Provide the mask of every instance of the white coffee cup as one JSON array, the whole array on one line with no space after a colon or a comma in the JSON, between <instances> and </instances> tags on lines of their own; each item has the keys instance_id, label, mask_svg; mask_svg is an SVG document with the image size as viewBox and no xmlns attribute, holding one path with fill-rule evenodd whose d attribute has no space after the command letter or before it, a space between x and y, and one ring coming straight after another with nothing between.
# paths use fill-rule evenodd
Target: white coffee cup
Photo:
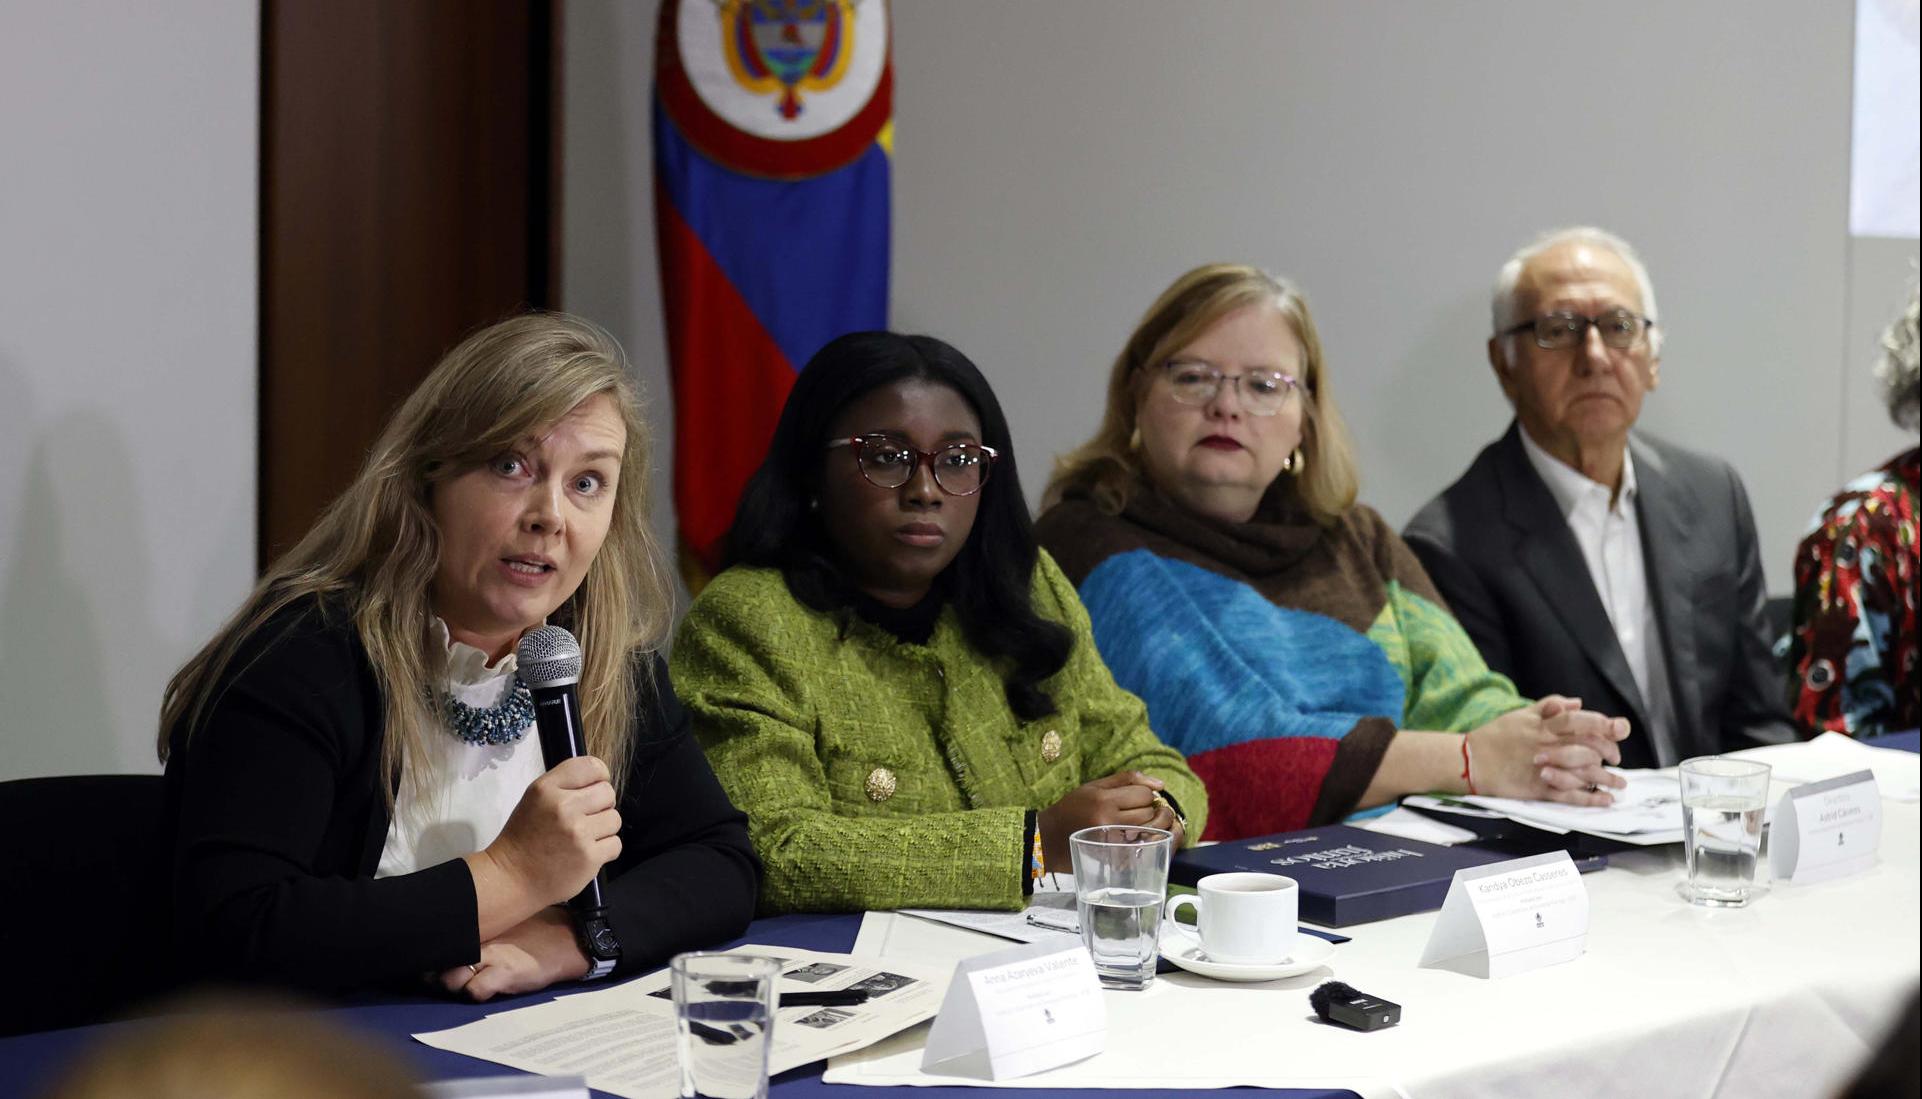
<instances>
[{"instance_id":1,"label":"white coffee cup","mask_svg":"<svg viewBox=\"0 0 1922 1099\"><path fill-rule=\"evenodd\" d=\"M1195 939L1195 934L1176 921L1176 912L1185 904L1197 910L1198 946L1208 959L1229 964L1275 964L1287 960L1296 949L1299 891L1295 879L1273 873L1235 872L1203 876L1197 884L1198 894L1177 896L1166 901L1166 926L1178 935Z\"/></svg>"}]
</instances>

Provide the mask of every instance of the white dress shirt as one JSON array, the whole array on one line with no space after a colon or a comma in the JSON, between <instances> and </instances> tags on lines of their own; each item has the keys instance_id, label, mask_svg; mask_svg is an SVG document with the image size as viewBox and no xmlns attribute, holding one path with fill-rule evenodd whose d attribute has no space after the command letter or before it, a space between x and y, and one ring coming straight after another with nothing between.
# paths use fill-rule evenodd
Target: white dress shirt
<instances>
[{"instance_id":1,"label":"white dress shirt","mask_svg":"<svg viewBox=\"0 0 1922 1099\"><path fill-rule=\"evenodd\" d=\"M1647 738L1660 767L1679 763L1679 754L1673 746L1674 708L1669 675L1649 586L1635 503L1637 486L1632 455L1624 448L1621 489L1612 502L1610 487L1591 479L1538 446L1525 429L1519 432L1527 457L1556 500L1581 551L1592 582L1612 626L1645 705L1651 728L1630 732Z\"/></svg>"},{"instance_id":2,"label":"white dress shirt","mask_svg":"<svg viewBox=\"0 0 1922 1099\"><path fill-rule=\"evenodd\" d=\"M415 872L480 850L496 839L528 786L546 771L535 723L530 720L521 739L513 744L476 745L465 742L438 720L426 731L425 760L406 760L393 814L375 876L384 877ZM517 655L511 651L490 669L481 650L450 639L445 624L435 617L431 629L446 649L447 688L461 703L480 708L494 707L513 689ZM417 791L411 771L424 764L425 791Z\"/></svg>"}]
</instances>

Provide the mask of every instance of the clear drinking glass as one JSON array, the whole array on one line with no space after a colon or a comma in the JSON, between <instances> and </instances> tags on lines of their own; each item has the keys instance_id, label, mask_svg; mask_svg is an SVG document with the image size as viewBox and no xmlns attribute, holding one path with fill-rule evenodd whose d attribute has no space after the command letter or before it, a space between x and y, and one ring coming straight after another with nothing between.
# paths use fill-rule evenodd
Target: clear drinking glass
<instances>
[{"instance_id":1,"label":"clear drinking glass","mask_svg":"<svg viewBox=\"0 0 1922 1099\"><path fill-rule=\"evenodd\" d=\"M1173 833L1150 827L1107 825L1078 830L1069 837L1081 934L1103 987L1141 991L1152 983L1158 957L1158 930L1173 845Z\"/></svg>"},{"instance_id":2,"label":"clear drinking glass","mask_svg":"<svg viewBox=\"0 0 1922 1099\"><path fill-rule=\"evenodd\" d=\"M1765 763L1722 757L1701 757L1683 761L1679 768L1688 877L1681 890L1690 903L1711 907L1743 907L1756 895L1756 872L1769 787L1770 767Z\"/></svg>"},{"instance_id":3,"label":"clear drinking glass","mask_svg":"<svg viewBox=\"0 0 1922 1099\"><path fill-rule=\"evenodd\" d=\"M776 999L776 980L782 964L778 959L756 955L694 952L677 955L671 961L671 986L678 1028L677 1046L681 1099L767 1099L770 1046Z\"/></svg>"}]
</instances>

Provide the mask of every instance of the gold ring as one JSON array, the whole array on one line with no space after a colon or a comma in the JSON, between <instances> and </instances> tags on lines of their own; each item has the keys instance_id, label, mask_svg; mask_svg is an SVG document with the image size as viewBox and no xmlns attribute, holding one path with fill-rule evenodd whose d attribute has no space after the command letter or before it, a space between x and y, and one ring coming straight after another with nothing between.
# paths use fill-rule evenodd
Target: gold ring
<instances>
[{"instance_id":1,"label":"gold ring","mask_svg":"<svg viewBox=\"0 0 1922 1099\"><path fill-rule=\"evenodd\" d=\"M478 975L478 967L474 964L470 963L466 965L470 972L470 978Z\"/></svg>"}]
</instances>

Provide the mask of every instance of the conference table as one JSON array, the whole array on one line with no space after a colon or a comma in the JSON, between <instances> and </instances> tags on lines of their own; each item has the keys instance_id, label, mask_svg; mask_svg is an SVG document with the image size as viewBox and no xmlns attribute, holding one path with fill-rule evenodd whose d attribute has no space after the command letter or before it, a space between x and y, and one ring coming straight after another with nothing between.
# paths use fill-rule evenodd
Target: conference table
<instances>
[{"instance_id":1,"label":"conference table","mask_svg":"<svg viewBox=\"0 0 1922 1099\"><path fill-rule=\"evenodd\" d=\"M1922 826L1916 803L1884 800L1882 858L1872 872L1815 887L1779 883L1747 910L1709 912L1666 898L1680 878L1680 849L1672 847L1618 855L1617 865L1587 876L1592 907L1589 955L1581 962L1504 982L1428 972L1398 974L1366 959L1405 955L1436 918L1431 912L1349 929L1356 941L1337 948L1332 975L1382 995L1392 974L1423 994L1408 1005L1403 1027L1452 1025L1455 1012L1485 1013L1495 1046L1504 1032L1525 1043L1518 1020L1541 1015L1570 1021L1567 1047L1535 1044L1509 1064L1499 1059L1407 1089L1410 1095L1527 1095L1552 1073L1561 1095L1611 1095L1650 1059L1683 1057L1706 1042L1707 1076L1724 1084L1763 1081L1766 1090L1673 1091L1677 1094L1818 1094L1846 1076L1917 980L1919 911L1922 907ZM474 1006L421 993L313 1009L318 1016L391 1045L428 1080L503 1075L515 1070L413 1042L412 1033L452 1028L504 1010L553 998L544 994ZM0 1099L36 1097L95 1046L112 1040L137 1020L0 1038ZM864 918L860 914L778 916L756 920L739 941L839 953L851 950ZM876 1099L874 1086L825 1083L819 1062L774 1078L775 1099ZM1645 952L1677 978L1649 977L1643 1006L1625 1010L1623 999L1637 988L1618 973ZM1152 1096L1205 1096L1209 1089L1074 1089L1076 1099L1148 1099ZM936 1086L893 1090L903 1099L985 1099L980 1089ZM1727 984L1691 982L1700 955L1734 967ZM1354 1099L1354 1090L1272 1089L1282 1099ZM1324 972L1287 987L1289 1010L1306 1015L1305 989L1331 976ZM1785 1057L1807 1072L1770 1091L1765 1084ZM1067 1094L1063 1089L1001 1088L1012 1098ZM1809 1065L1810 1049L1838 1045L1825 1065ZM1916 733L1878 742L1916 752ZM1700 994L1702 1011L1689 1010L1688 997ZM1221 986L1240 993L1269 986ZM1110 1043L1130 1038L1111 1028ZM1224 1013L1237 997L1223 994ZM1357 1063L1358 1076L1376 1067Z\"/></svg>"},{"instance_id":2,"label":"conference table","mask_svg":"<svg viewBox=\"0 0 1922 1099\"><path fill-rule=\"evenodd\" d=\"M452 1079L513 1074L513 1069L410 1041L410 1034L460 1026L513 1006L526 1006L554 998L548 995L531 995L504 1002L469 1004L425 996L397 996L350 1006L316 1009L316 1014L355 1032L388 1041L427 1079ZM46 1092L60 1074L96 1045L108 1041L135 1022L102 1024L0 1039L0 1099L28 1099ZM753 943L831 952L848 952L863 920L860 914L775 916L756 920L736 944ZM833 1085L822 1082L824 1064L818 1063L775 1077L770 1091L781 1099L877 1099L877 1089L856 1085ZM1143 1090L1111 1091L1076 1090L1080 1099L1144 1099L1179 1096L1201 1099L1214 1091ZM913 1088L911 1099L985 1099L978 1088ZM1349 1091L1291 1089L1272 1092L1281 1099L1356 1099ZM1008 1099L1042 1092L1009 1092ZM596 1098L609 1094L593 1090Z\"/></svg>"}]
</instances>

